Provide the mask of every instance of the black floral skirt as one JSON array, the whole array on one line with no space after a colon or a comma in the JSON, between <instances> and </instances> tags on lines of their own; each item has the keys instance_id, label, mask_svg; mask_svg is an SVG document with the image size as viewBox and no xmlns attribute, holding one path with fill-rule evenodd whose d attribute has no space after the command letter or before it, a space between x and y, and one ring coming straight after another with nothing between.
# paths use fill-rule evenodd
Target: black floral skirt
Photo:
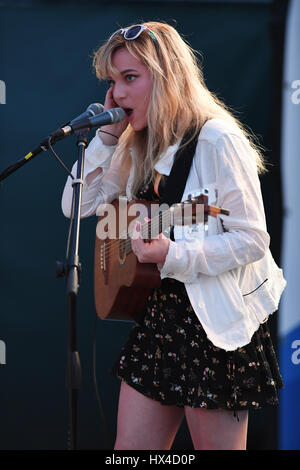
<instances>
[{"instance_id":1,"label":"black floral skirt","mask_svg":"<svg viewBox=\"0 0 300 470\"><path fill-rule=\"evenodd\" d=\"M253 336L249 344L234 351L228 352L213 345L208 338L191 305L183 283L173 279L164 278L159 289L154 289L148 300L147 305L130 333L128 340L122 349L120 356L112 369L112 373L143 394L165 405L200 407L211 409L221 408L231 410L261 409L266 406L279 404L277 391L283 384L267 323L262 324Z\"/></svg>"}]
</instances>

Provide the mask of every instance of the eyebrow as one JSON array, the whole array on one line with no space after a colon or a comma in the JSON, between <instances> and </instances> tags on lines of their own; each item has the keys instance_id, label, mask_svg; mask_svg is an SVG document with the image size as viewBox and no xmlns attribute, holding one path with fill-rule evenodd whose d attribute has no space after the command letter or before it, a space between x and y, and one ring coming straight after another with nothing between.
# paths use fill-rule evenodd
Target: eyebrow
<instances>
[{"instance_id":1,"label":"eyebrow","mask_svg":"<svg viewBox=\"0 0 300 470\"><path fill-rule=\"evenodd\" d=\"M139 72L135 69L127 69L119 73L122 75L123 75L129 72L134 72L138 73ZM109 80L111 77L109 76L105 79Z\"/></svg>"},{"instance_id":2,"label":"eyebrow","mask_svg":"<svg viewBox=\"0 0 300 470\"><path fill-rule=\"evenodd\" d=\"M121 75L122 75L129 72L137 72L137 70L133 69L127 69L123 71L122 70Z\"/></svg>"}]
</instances>

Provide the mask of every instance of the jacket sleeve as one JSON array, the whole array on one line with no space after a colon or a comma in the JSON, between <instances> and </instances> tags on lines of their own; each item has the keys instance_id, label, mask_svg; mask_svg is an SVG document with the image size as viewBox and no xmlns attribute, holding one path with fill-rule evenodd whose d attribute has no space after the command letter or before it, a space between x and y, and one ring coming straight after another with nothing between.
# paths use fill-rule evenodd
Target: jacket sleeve
<instances>
[{"instance_id":1,"label":"jacket sleeve","mask_svg":"<svg viewBox=\"0 0 300 470\"><path fill-rule=\"evenodd\" d=\"M204 157L215 159L217 170L218 205L231 211L229 216L217 215L223 220L224 233L208 236L201 240L197 239L189 240L170 241L169 250L164 265L158 265L162 278L171 277L186 283L195 282L200 273L210 276L216 276L222 273L258 260L263 257L269 246L270 238L267 232L261 189L256 167L256 163L252 148L245 137L233 134L224 134L219 137L214 145L207 146L206 150L210 153Z\"/></svg>"},{"instance_id":2,"label":"jacket sleeve","mask_svg":"<svg viewBox=\"0 0 300 470\"><path fill-rule=\"evenodd\" d=\"M104 145L97 131L96 134L89 144L86 150L85 156L82 193L81 214L82 218L96 214L97 207L101 204L110 202L123 192L126 185L127 172L121 169L121 161L116 150L118 146L108 146ZM63 214L69 219L71 212L73 193L72 182L72 178L69 176L66 182L63 193L61 202ZM90 180L86 177L99 167L102 172ZM77 171L77 162L75 162L72 169L72 174L76 179Z\"/></svg>"}]
</instances>

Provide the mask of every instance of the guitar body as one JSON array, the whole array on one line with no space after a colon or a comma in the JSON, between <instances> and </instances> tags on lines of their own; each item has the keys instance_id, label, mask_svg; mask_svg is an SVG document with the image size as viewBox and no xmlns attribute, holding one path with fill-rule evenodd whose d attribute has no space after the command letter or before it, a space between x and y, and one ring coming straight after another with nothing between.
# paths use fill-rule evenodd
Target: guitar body
<instances>
[{"instance_id":1,"label":"guitar body","mask_svg":"<svg viewBox=\"0 0 300 470\"><path fill-rule=\"evenodd\" d=\"M102 224L101 227L105 227L108 234L108 238L99 237L98 224L95 245L94 282L95 304L97 315L102 319L109 319L135 321L143 309L145 305L152 288L160 286L161 283L160 274L157 268L156 264L144 263L140 263L133 252L126 253L124 246L130 244L130 241L119 238L121 234L119 211L119 201L115 200L112 205L115 209L115 215L111 213L111 217L115 217L115 232L116 238L110 238L109 233L110 224L111 220L106 213L98 218L98 223ZM130 207L137 203L142 204L150 217L150 204L154 204L153 201L131 201L127 206L127 216L126 231L133 220L137 218L137 215L129 216Z\"/></svg>"},{"instance_id":2,"label":"guitar body","mask_svg":"<svg viewBox=\"0 0 300 470\"><path fill-rule=\"evenodd\" d=\"M151 240L161 233L173 226L182 225L205 224L209 215L215 217L219 214L230 215L228 210L208 205L207 191L199 196L192 196L186 201L178 203L167 209L160 208L159 204L152 201L132 201L128 204L126 199L120 198L111 204L106 205L104 214L98 218L95 246L94 281L95 304L97 315L102 319L128 320L135 321L145 306L148 297L152 289L161 286L161 278L156 264L146 263L140 263L131 249L131 239L129 235L133 233L133 221L138 218L141 223L141 233L144 240ZM196 210L200 207L201 211Z\"/></svg>"}]
</instances>

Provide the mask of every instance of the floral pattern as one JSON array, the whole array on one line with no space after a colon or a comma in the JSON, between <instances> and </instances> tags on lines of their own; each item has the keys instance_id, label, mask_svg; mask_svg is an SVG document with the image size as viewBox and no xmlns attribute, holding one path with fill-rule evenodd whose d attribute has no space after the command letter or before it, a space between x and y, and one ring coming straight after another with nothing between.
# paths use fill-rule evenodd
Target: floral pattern
<instances>
[{"instance_id":1,"label":"floral pattern","mask_svg":"<svg viewBox=\"0 0 300 470\"><path fill-rule=\"evenodd\" d=\"M230 353L215 346L208 338L190 303L184 284L171 278L164 278L159 288L153 290L148 299L147 304L130 333L129 337L112 369L112 373L145 395L166 405L201 407L209 409L222 408L232 410L259 409L269 405L278 405L277 390L284 387L267 323L262 324L253 336L249 344ZM154 197L153 189L145 188L140 193L141 199Z\"/></svg>"}]
</instances>

